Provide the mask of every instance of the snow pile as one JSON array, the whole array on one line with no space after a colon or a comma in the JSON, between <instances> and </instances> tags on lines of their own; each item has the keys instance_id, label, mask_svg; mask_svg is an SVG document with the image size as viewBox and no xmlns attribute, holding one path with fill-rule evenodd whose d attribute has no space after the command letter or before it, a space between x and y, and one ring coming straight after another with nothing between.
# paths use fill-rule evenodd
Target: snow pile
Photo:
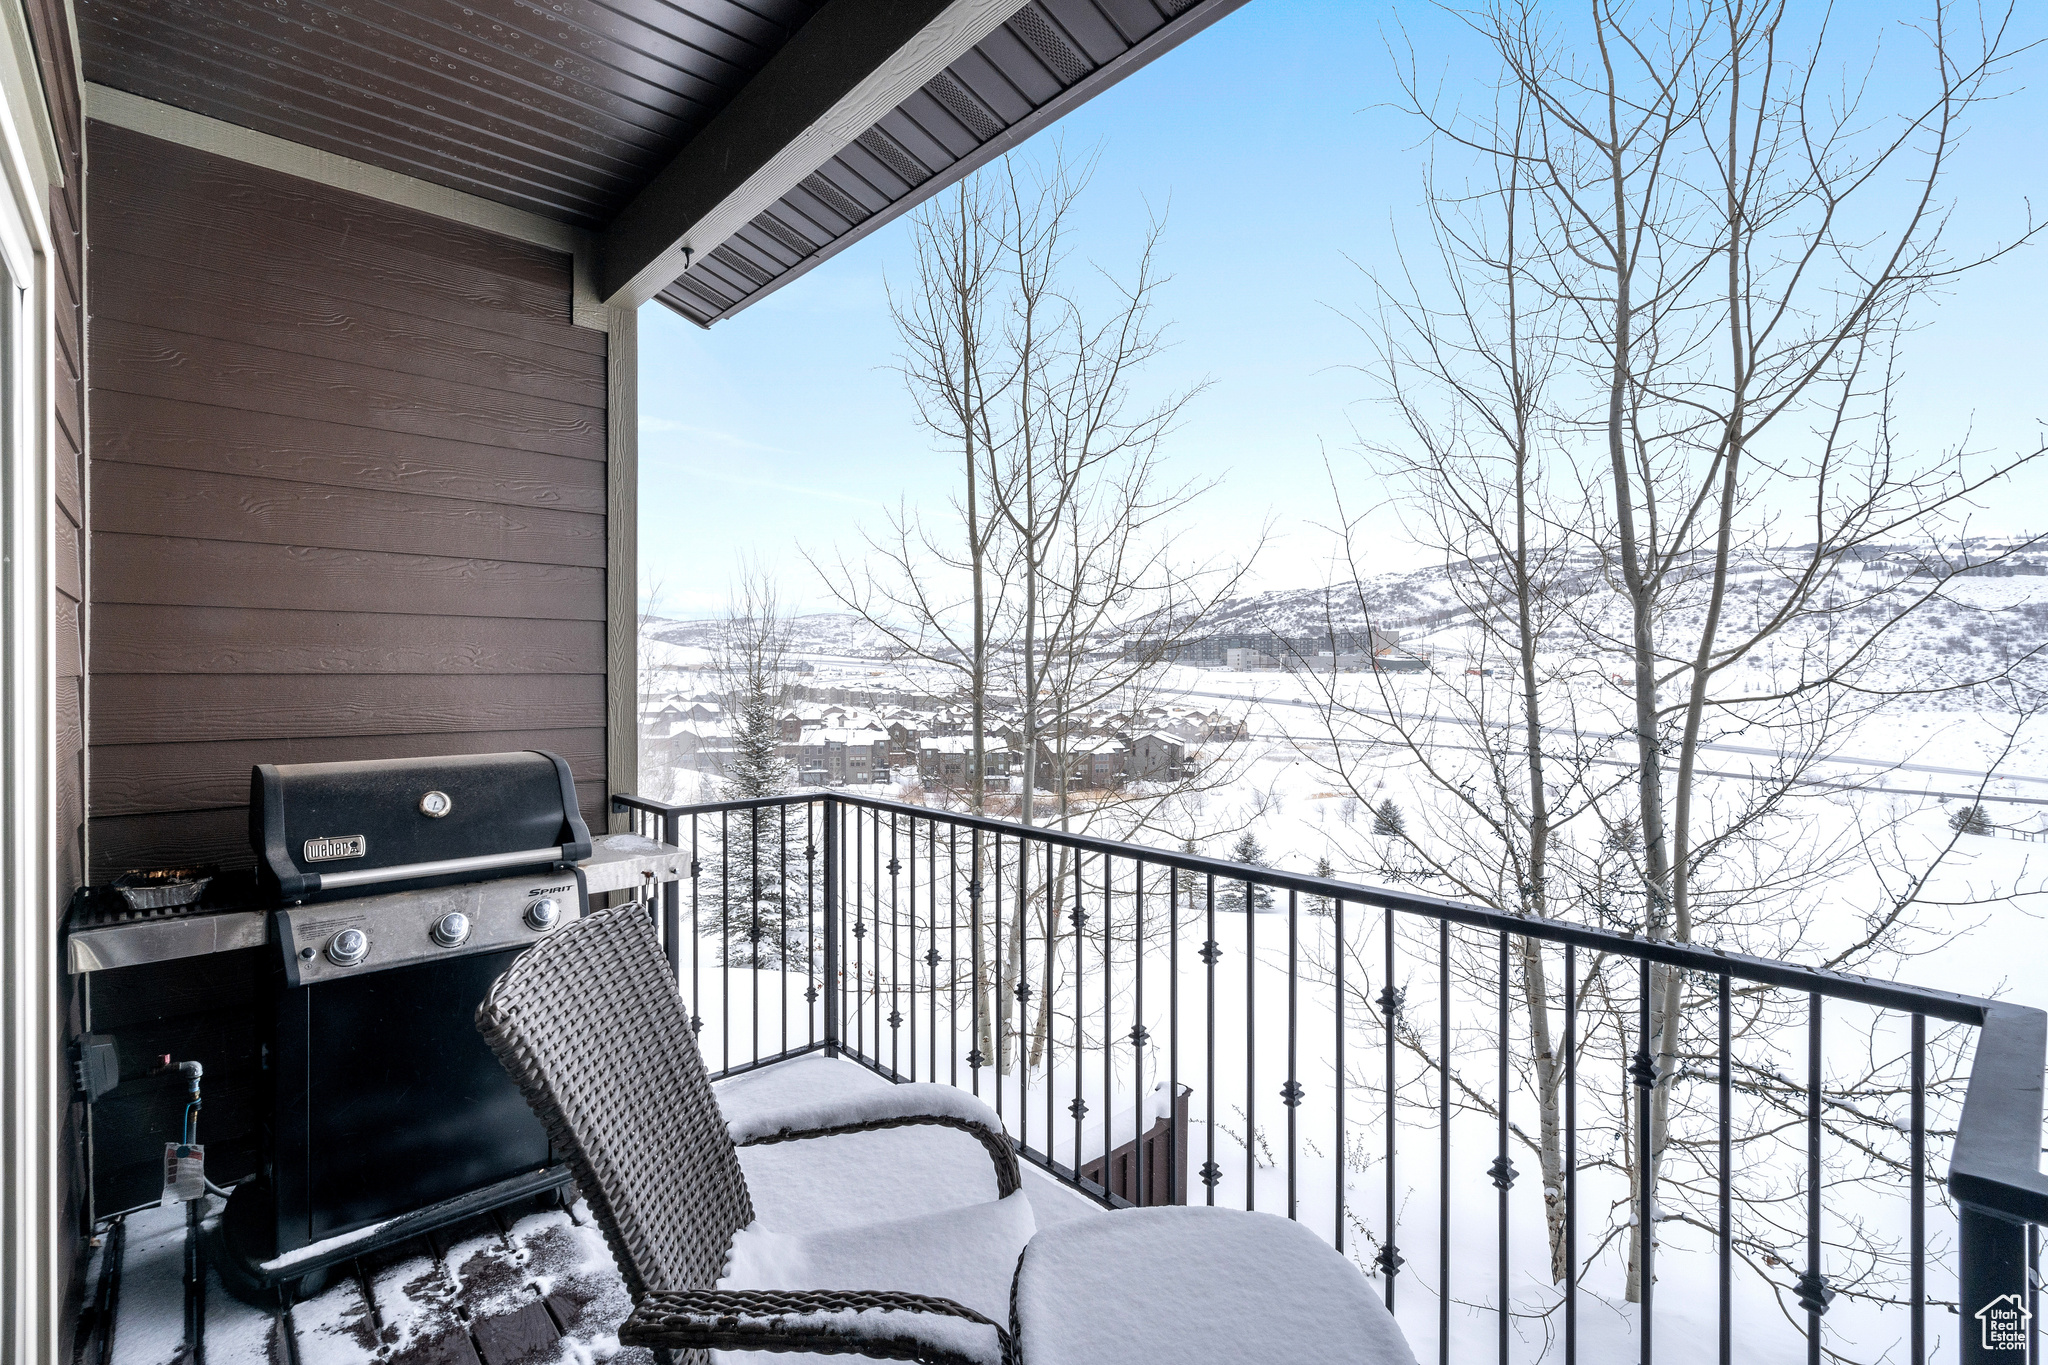
<instances>
[{"instance_id":1,"label":"snow pile","mask_svg":"<svg viewBox=\"0 0 2048 1365\"><path fill-rule=\"evenodd\" d=\"M1191 1365L1416 1365L1408 1344L1359 1271L1307 1229L1275 1215L1201 1207L1124 1210L1047 1229L1031 1241L1017 1276L1017 1310L1021 1350L1033 1365L1121 1365L1142 1360Z\"/></svg>"},{"instance_id":2,"label":"snow pile","mask_svg":"<svg viewBox=\"0 0 2048 1365\"><path fill-rule=\"evenodd\" d=\"M1036 1226L1030 1201L1021 1191L1005 1199L911 1217L802 1234L768 1231L759 1221L736 1234L720 1289L888 1290L950 1299L997 1322L1006 1322L1012 1276L1019 1257ZM831 1315L832 1319L854 1335L910 1332L992 1363L1001 1359L996 1333L966 1321L925 1315L892 1315L871 1313Z\"/></svg>"},{"instance_id":3,"label":"snow pile","mask_svg":"<svg viewBox=\"0 0 2048 1365\"><path fill-rule=\"evenodd\" d=\"M981 1123L1000 1133L1002 1124L992 1109L969 1093L950 1086L926 1083L890 1085L851 1063L813 1055L745 1074L719 1084L715 1092L733 1142L739 1146L781 1133L843 1126L899 1117L930 1115Z\"/></svg>"}]
</instances>

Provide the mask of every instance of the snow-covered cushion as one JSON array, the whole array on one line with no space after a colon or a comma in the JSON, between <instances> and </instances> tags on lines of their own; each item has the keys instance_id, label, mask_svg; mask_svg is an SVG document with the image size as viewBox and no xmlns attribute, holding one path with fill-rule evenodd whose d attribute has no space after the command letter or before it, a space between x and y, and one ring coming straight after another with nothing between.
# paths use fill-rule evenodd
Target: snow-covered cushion
<instances>
[{"instance_id":1,"label":"snow-covered cushion","mask_svg":"<svg viewBox=\"0 0 2048 1365\"><path fill-rule=\"evenodd\" d=\"M1008 1320L1010 1290L1018 1257L1036 1229L1030 1203L1021 1191L1005 1199L906 1218L804 1233L770 1231L757 1222L736 1234L719 1289L886 1290L950 1299L1000 1324ZM994 1365L1000 1360L1000 1342L993 1331L959 1319L888 1313L888 1323L846 1321L848 1331L872 1330L928 1336L934 1344L969 1353Z\"/></svg>"},{"instance_id":2,"label":"snow-covered cushion","mask_svg":"<svg viewBox=\"0 0 2048 1365\"><path fill-rule=\"evenodd\" d=\"M1201 1365L1416 1365L1405 1338L1355 1266L1306 1229L1276 1215L1200 1207L1122 1210L1045 1229L1029 1243L1018 1270L1015 1326L1023 1365L1122 1365L1152 1361Z\"/></svg>"},{"instance_id":3,"label":"snow-covered cushion","mask_svg":"<svg viewBox=\"0 0 2048 1365\"><path fill-rule=\"evenodd\" d=\"M980 1124L1001 1133L1001 1122L990 1107L970 1093L951 1086L926 1083L891 1084L862 1067L843 1060L812 1055L749 1072L721 1082L713 1089L733 1143L739 1146L784 1132L799 1132L918 1115L952 1118Z\"/></svg>"}]
</instances>

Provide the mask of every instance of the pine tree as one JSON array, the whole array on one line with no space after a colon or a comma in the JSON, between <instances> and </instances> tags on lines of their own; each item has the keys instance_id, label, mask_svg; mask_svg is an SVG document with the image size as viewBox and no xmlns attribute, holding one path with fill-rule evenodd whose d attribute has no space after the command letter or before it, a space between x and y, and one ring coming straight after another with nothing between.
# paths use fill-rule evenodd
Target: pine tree
<instances>
[{"instance_id":1,"label":"pine tree","mask_svg":"<svg viewBox=\"0 0 2048 1365\"><path fill-rule=\"evenodd\" d=\"M1405 834L1405 827L1402 814L1395 802L1390 797L1380 802L1374 809L1373 833L1384 836L1401 836Z\"/></svg>"},{"instance_id":2,"label":"pine tree","mask_svg":"<svg viewBox=\"0 0 2048 1365\"><path fill-rule=\"evenodd\" d=\"M1246 831L1235 842L1230 852L1230 860L1251 868L1266 868L1266 852L1251 831ZM1242 911L1246 909L1246 883L1239 881L1219 882L1217 894L1217 905L1219 909ZM1253 884L1251 888L1251 908L1255 911L1270 910L1273 905L1273 894L1269 887Z\"/></svg>"},{"instance_id":3,"label":"pine tree","mask_svg":"<svg viewBox=\"0 0 2048 1365\"><path fill-rule=\"evenodd\" d=\"M1951 812L1949 819L1949 828L1963 833L1988 836L1994 833L1994 827L1985 808L1979 804L1971 804Z\"/></svg>"},{"instance_id":4,"label":"pine tree","mask_svg":"<svg viewBox=\"0 0 2048 1365\"><path fill-rule=\"evenodd\" d=\"M1181 869L1174 875L1180 904L1184 906L1192 906L1196 904L1197 873ZM1199 842L1192 836L1188 836L1181 842L1179 852L1189 856L1197 856L1200 852Z\"/></svg>"},{"instance_id":5,"label":"pine tree","mask_svg":"<svg viewBox=\"0 0 2048 1365\"><path fill-rule=\"evenodd\" d=\"M788 697L786 658L790 632L771 583L751 574L741 581L737 597L720 629L719 658L732 751L721 776L722 793L727 800L752 800L786 795L794 785L794 766L780 754L780 719ZM715 850L721 914L701 926L704 933L717 937L727 965L772 967L781 965L786 955L806 953L804 898L785 885L786 870L802 871L801 828L787 830L786 808L762 807L739 811L718 822L710 840Z\"/></svg>"},{"instance_id":6,"label":"pine tree","mask_svg":"<svg viewBox=\"0 0 2048 1365\"><path fill-rule=\"evenodd\" d=\"M1324 895L1317 895L1310 898L1309 908L1310 914L1326 917L1334 915L1334 902L1331 897ZM1334 879L1335 871L1330 858L1326 855L1319 858L1314 873L1318 878Z\"/></svg>"}]
</instances>

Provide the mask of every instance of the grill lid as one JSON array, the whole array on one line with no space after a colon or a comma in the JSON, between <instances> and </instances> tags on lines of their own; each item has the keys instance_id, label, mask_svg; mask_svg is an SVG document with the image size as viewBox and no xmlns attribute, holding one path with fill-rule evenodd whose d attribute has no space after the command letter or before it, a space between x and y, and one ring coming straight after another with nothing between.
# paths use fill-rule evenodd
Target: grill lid
<instances>
[{"instance_id":1,"label":"grill lid","mask_svg":"<svg viewBox=\"0 0 2048 1365\"><path fill-rule=\"evenodd\" d=\"M312 764L256 765L251 778L250 835L263 889L288 903L462 881L590 857L591 837L577 809L573 779L565 760L541 750L510 753Z\"/></svg>"}]
</instances>

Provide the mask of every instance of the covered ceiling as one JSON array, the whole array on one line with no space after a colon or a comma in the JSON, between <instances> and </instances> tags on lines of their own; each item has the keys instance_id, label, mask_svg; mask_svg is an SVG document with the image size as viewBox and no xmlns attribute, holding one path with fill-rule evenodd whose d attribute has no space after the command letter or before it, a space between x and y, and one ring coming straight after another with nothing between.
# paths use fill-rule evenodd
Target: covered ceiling
<instances>
[{"instance_id":1,"label":"covered ceiling","mask_svg":"<svg viewBox=\"0 0 2048 1365\"><path fill-rule=\"evenodd\" d=\"M702 326L731 315L929 196L1245 2L1239 0L556 0L78 0L80 36L89 81L539 214L593 232L604 256L605 293L630 304L652 296Z\"/></svg>"}]
</instances>

